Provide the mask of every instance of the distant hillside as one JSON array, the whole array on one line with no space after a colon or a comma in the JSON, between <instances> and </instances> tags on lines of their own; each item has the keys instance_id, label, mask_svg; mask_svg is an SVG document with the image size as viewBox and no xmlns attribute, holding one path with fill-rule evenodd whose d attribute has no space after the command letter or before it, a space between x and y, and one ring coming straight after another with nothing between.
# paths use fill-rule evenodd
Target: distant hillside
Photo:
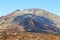
<instances>
[{"instance_id":1,"label":"distant hillside","mask_svg":"<svg viewBox=\"0 0 60 40\"><path fill-rule=\"evenodd\" d=\"M12 33L16 32L16 33L19 33L16 35L15 36L19 35L20 32L26 32L28 34L29 32L31 32L31 35L34 34L33 36L35 35L36 37L38 37L38 36L36 36L36 35L38 35L37 33L40 33L39 35L41 34L42 35L41 33L43 33L43 35L46 35L46 38L45 38L45 36L43 38L45 38L45 39L39 39L39 40L48 40L48 39L46 39L48 37L49 34L49 40L51 40L51 39L53 40L60 40L59 38L60 38L60 36L57 35L60 35L60 21L59 20L60 20L60 17L54 14L51 13L47 11L40 9L33 8L33 9L25 9L21 11L21 10L18 9L18 10L16 10L13 12L5 16L0 17L0 32L1 32L1 34L3 34L2 36L4 36L4 35L7 36L7 35L5 35L5 34L7 34L7 31L9 33L9 32L12 32ZM10 36L4 39L10 38ZM50 37L53 37L53 39L51 38ZM36 35L34 33L36 32ZM56 36L58 39L56 39ZM55 36L54 38L53 36ZM32 38L31 40L33 40ZM36 40L38 40L37 38ZM25 35L25 34L22 34ZM11 39L14 40L14 39ZM4 34L4 33L6 33ZM54 35L52 36L52 35ZM10 34L9 34L10 35ZM13 34L12 35L13 35ZM27 36L27 35L26 35ZM25 36L24 36L25 37ZM40 36L39 36L40 37ZM42 37L42 36L41 36ZM0 37L1 38L1 37ZM3 39L3 38L2 38ZM21 40L21 39L20 40ZM23 39L22 39L23 40ZM34 39L35 40L35 39Z\"/></svg>"}]
</instances>

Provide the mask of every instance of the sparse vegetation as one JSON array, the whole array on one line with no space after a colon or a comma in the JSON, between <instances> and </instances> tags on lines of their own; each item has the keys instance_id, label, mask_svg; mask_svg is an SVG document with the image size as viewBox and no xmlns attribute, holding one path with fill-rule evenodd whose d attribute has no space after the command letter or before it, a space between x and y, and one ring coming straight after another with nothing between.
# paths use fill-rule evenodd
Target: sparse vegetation
<instances>
[{"instance_id":1,"label":"sparse vegetation","mask_svg":"<svg viewBox=\"0 0 60 40\"><path fill-rule=\"evenodd\" d=\"M33 33L29 32L21 32L19 33L7 32L4 33L3 31L1 34L0 32L0 39L3 40L60 40L60 36L49 34L45 34L37 33L31 32Z\"/></svg>"}]
</instances>

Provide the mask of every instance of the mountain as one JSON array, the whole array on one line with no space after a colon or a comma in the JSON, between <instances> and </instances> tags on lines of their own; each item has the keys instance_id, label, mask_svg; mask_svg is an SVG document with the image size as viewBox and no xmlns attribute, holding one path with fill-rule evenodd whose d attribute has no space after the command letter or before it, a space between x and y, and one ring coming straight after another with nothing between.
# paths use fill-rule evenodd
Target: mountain
<instances>
[{"instance_id":1,"label":"mountain","mask_svg":"<svg viewBox=\"0 0 60 40\"><path fill-rule=\"evenodd\" d=\"M46 36L48 35L52 37L51 35L53 35L53 36L58 36L57 38L58 38L58 40L59 40L60 36L57 35L60 35L60 21L59 21L60 20L60 16L58 16L47 11L41 9L33 8L33 9L25 9L21 11L19 9L14 11L15 11L5 16L0 17L0 32L1 32L1 34L3 34L2 36L3 36L3 40L4 40L4 35L8 36L6 34L12 35L8 33L12 33L13 34L13 33L17 33L19 35L20 33L23 33L23 35L26 35L26 34L24 34L26 32L26 33L30 34L31 31L31 35L35 36L32 34L37 33L35 35L38 35L38 36L43 34L43 35L46 35ZM40 39L40 40L45 40L45 39ZM37 38L36 40L38 40ZM57 40L56 38L55 40ZM14 40L14 39L11 39ZM6 33L4 34L4 33ZM38 34L40 34L38 35ZM36 36L36 37L38 37ZM49 40L51 40L49 39ZM49 37L50 38L50 37ZM55 38L55 37L54 37ZM6 38L5 38L6 39ZM35 39L34 39L35 40Z\"/></svg>"}]
</instances>

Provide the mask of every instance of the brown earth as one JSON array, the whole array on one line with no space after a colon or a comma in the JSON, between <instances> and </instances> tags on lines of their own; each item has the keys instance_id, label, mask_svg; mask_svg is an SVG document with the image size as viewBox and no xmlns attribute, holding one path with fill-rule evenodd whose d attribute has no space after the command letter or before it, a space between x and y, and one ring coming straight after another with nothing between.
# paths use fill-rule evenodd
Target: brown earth
<instances>
[{"instance_id":1,"label":"brown earth","mask_svg":"<svg viewBox=\"0 0 60 40\"><path fill-rule=\"evenodd\" d=\"M4 33L0 33L0 40L60 40L60 36L50 34L46 34L36 33L32 32L34 33L29 32L25 32L17 33L13 32L15 33L11 32L2 32Z\"/></svg>"}]
</instances>

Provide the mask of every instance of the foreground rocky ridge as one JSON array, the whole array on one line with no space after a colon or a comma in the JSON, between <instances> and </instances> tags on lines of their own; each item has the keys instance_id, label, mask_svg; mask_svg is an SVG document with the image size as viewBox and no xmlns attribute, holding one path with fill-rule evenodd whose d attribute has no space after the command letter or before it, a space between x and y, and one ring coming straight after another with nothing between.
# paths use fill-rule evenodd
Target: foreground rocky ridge
<instances>
[{"instance_id":1,"label":"foreground rocky ridge","mask_svg":"<svg viewBox=\"0 0 60 40\"><path fill-rule=\"evenodd\" d=\"M60 36L49 34L45 34L33 32L17 32L19 33L15 32L3 32L1 33L0 34L0 40L60 40Z\"/></svg>"}]
</instances>

